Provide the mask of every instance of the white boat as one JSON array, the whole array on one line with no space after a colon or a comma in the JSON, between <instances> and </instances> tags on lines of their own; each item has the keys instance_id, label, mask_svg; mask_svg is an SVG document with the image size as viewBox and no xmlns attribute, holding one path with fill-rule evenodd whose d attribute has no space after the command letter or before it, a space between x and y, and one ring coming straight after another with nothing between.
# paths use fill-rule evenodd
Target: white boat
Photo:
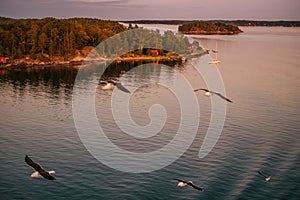
<instances>
[{"instance_id":1,"label":"white boat","mask_svg":"<svg viewBox=\"0 0 300 200\"><path fill-rule=\"evenodd\" d=\"M216 50L212 50L212 51L215 55L215 59L214 57L213 59L210 63L209 61L209 64L220 64L221 62L222 61L218 60L217 56L218 52L217 47L217 42L216 45Z\"/></svg>"},{"instance_id":2,"label":"white boat","mask_svg":"<svg viewBox=\"0 0 300 200\"><path fill-rule=\"evenodd\" d=\"M210 63L209 61L209 64L220 64L221 62L221 61L217 59L213 59Z\"/></svg>"}]
</instances>

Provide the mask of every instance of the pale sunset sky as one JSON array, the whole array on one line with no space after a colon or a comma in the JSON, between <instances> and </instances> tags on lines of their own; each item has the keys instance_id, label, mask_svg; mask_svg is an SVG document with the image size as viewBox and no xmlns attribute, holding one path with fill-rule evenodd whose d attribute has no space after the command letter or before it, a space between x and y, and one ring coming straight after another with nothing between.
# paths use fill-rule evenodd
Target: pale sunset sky
<instances>
[{"instance_id":1,"label":"pale sunset sky","mask_svg":"<svg viewBox=\"0 0 300 200\"><path fill-rule=\"evenodd\" d=\"M216 19L221 19L234 20L238 19L261 20L300 20L300 0L1 0L0 12L0 16L15 18L38 18L51 17L60 18L83 17L90 17L103 19L120 20L147 19L197 19L201 20Z\"/></svg>"}]
</instances>

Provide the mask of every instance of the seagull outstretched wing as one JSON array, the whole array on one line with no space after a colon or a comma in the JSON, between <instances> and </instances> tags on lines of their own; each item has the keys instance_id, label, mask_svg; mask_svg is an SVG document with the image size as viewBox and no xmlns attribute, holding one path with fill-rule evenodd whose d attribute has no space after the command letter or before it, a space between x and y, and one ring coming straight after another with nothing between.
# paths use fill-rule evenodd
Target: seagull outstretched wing
<instances>
[{"instance_id":1,"label":"seagull outstretched wing","mask_svg":"<svg viewBox=\"0 0 300 200\"><path fill-rule=\"evenodd\" d=\"M121 83L116 83L116 87L122 91L128 93L130 93L130 91L124 87Z\"/></svg>"},{"instance_id":2,"label":"seagull outstretched wing","mask_svg":"<svg viewBox=\"0 0 300 200\"><path fill-rule=\"evenodd\" d=\"M44 171L44 169L38 164L32 161L28 156L27 154L25 157L25 162L30 166L36 171L41 172L39 171Z\"/></svg>"},{"instance_id":3,"label":"seagull outstretched wing","mask_svg":"<svg viewBox=\"0 0 300 200\"><path fill-rule=\"evenodd\" d=\"M109 83L106 81L100 81L100 85L105 85Z\"/></svg>"},{"instance_id":4,"label":"seagull outstretched wing","mask_svg":"<svg viewBox=\"0 0 300 200\"><path fill-rule=\"evenodd\" d=\"M227 101L231 103L233 103L232 100L231 100L227 98L221 94L217 92L214 92L214 94L218 95L218 96Z\"/></svg>"},{"instance_id":5,"label":"seagull outstretched wing","mask_svg":"<svg viewBox=\"0 0 300 200\"><path fill-rule=\"evenodd\" d=\"M187 184L195 189L202 191L204 189L202 188L201 188L191 182L188 182Z\"/></svg>"},{"instance_id":6,"label":"seagull outstretched wing","mask_svg":"<svg viewBox=\"0 0 300 200\"><path fill-rule=\"evenodd\" d=\"M38 173L42 174L40 175L49 180L55 180L55 178L46 171L43 171Z\"/></svg>"},{"instance_id":7,"label":"seagull outstretched wing","mask_svg":"<svg viewBox=\"0 0 300 200\"><path fill-rule=\"evenodd\" d=\"M266 178L268 177L261 172L259 170L258 173L259 174L265 178Z\"/></svg>"},{"instance_id":8,"label":"seagull outstretched wing","mask_svg":"<svg viewBox=\"0 0 300 200\"><path fill-rule=\"evenodd\" d=\"M189 183L181 179L174 179L174 180L185 183Z\"/></svg>"},{"instance_id":9,"label":"seagull outstretched wing","mask_svg":"<svg viewBox=\"0 0 300 200\"><path fill-rule=\"evenodd\" d=\"M207 89L201 88L197 89L195 89L194 92L196 92L200 90L202 90L206 92L211 92Z\"/></svg>"},{"instance_id":10,"label":"seagull outstretched wing","mask_svg":"<svg viewBox=\"0 0 300 200\"><path fill-rule=\"evenodd\" d=\"M264 178L266 182L270 181L271 177L272 176L267 176L261 172L259 170L258 173L259 174L264 177Z\"/></svg>"}]
</instances>

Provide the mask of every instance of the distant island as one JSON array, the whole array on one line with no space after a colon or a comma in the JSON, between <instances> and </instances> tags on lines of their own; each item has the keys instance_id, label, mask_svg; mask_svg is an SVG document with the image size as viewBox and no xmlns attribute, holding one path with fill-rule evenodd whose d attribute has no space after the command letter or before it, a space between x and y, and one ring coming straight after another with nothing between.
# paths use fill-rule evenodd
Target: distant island
<instances>
[{"instance_id":1,"label":"distant island","mask_svg":"<svg viewBox=\"0 0 300 200\"><path fill-rule=\"evenodd\" d=\"M222 22L218 22L198 21L194 21L196 22L187 23L182 25L178 27L178 31L184 34L192 34L211 35L229 35L238 34L242 32L244 32L238 28L238 26L233 25L224 23Z\"/></svg>"},{"instance_id":2,"label":"distant island","mask_svg":"<svg viewBox=\"0 0 300 200\"><path fill-rule=\"evenodd\" d=\"M293 27L300 27L300 21L286 21L282 20L278 21L272 21L246 20L204 20L202 21L215 22L220 22L228 24L230 24L238 26L274 26ZM156 24L175 25L181 25L194 22L200 20L129 20L125 21L119 21L125 23L144 24Z\"/></svg>"}]
</instances>

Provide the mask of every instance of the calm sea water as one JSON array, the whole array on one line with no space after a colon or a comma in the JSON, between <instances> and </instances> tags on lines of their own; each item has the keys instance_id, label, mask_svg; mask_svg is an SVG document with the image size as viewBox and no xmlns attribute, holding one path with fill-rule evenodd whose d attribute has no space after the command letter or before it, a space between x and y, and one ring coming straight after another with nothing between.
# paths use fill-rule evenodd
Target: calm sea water
<instances>
[{"instance_id":1,"label":"calm sea water","mask_svg":"<svg viewBox=\"0 0 300 200\"><path fill-rule=\"evenodd\" d=\"M47 67L18 70L1 70L0 79L0 185L1 199L161 199L300 199L300 194L300 92L300 28L264 27L242 27L245 33L235 36L194 36L206 49L218 48L221 62L217 67L223 79L227 96L233 100L234 104L228 104L225 124L221 136L213 149L205 158L199 159L198 153L210 121L210 99L199 93L197 97L200 109L200 124L195 140L187 151L177 160L165 168L149 173L131 173L121 172L106 166L97 160L86 150L77 133L72 115L72 98L74 81L78 70L74 68ZM165 87L154 83L158 80L172 82L178 73L187 77L193 88L206 87L202 77L198 75L195 69L189 65L170 67L156 65L150 68L137 63L112 67L105 75L109 77L115 77L130 69L121 79L128 89L132 89L137 83L145 85L133 93L129 105L133 120L140 125L146 125L150 119L147 111L154 104L160 104L164 106L168 116L165 125L159 134L148 139L140 140L125 136L115 124L111 110L112 91L96 91L96 102L95 106L99 122L109 138L122 148L138 152L151 152L166 145L175 136L180 120L180 106L175 96ZM23 161L26 153L34 160L42 164L45 169L55 170L57 180L33 179L28 178L32 171ZM186 188L177 188L174 178L190 180L204 188L204 192ZM268 184L256 173L260 170L273 177ZM199 63L206 63L211 59L208 55L198 59ZM215 70L216 66L207 65L211 68ZM188 120L195 120L193 115Z\"/></svg>"}]
</instances>

